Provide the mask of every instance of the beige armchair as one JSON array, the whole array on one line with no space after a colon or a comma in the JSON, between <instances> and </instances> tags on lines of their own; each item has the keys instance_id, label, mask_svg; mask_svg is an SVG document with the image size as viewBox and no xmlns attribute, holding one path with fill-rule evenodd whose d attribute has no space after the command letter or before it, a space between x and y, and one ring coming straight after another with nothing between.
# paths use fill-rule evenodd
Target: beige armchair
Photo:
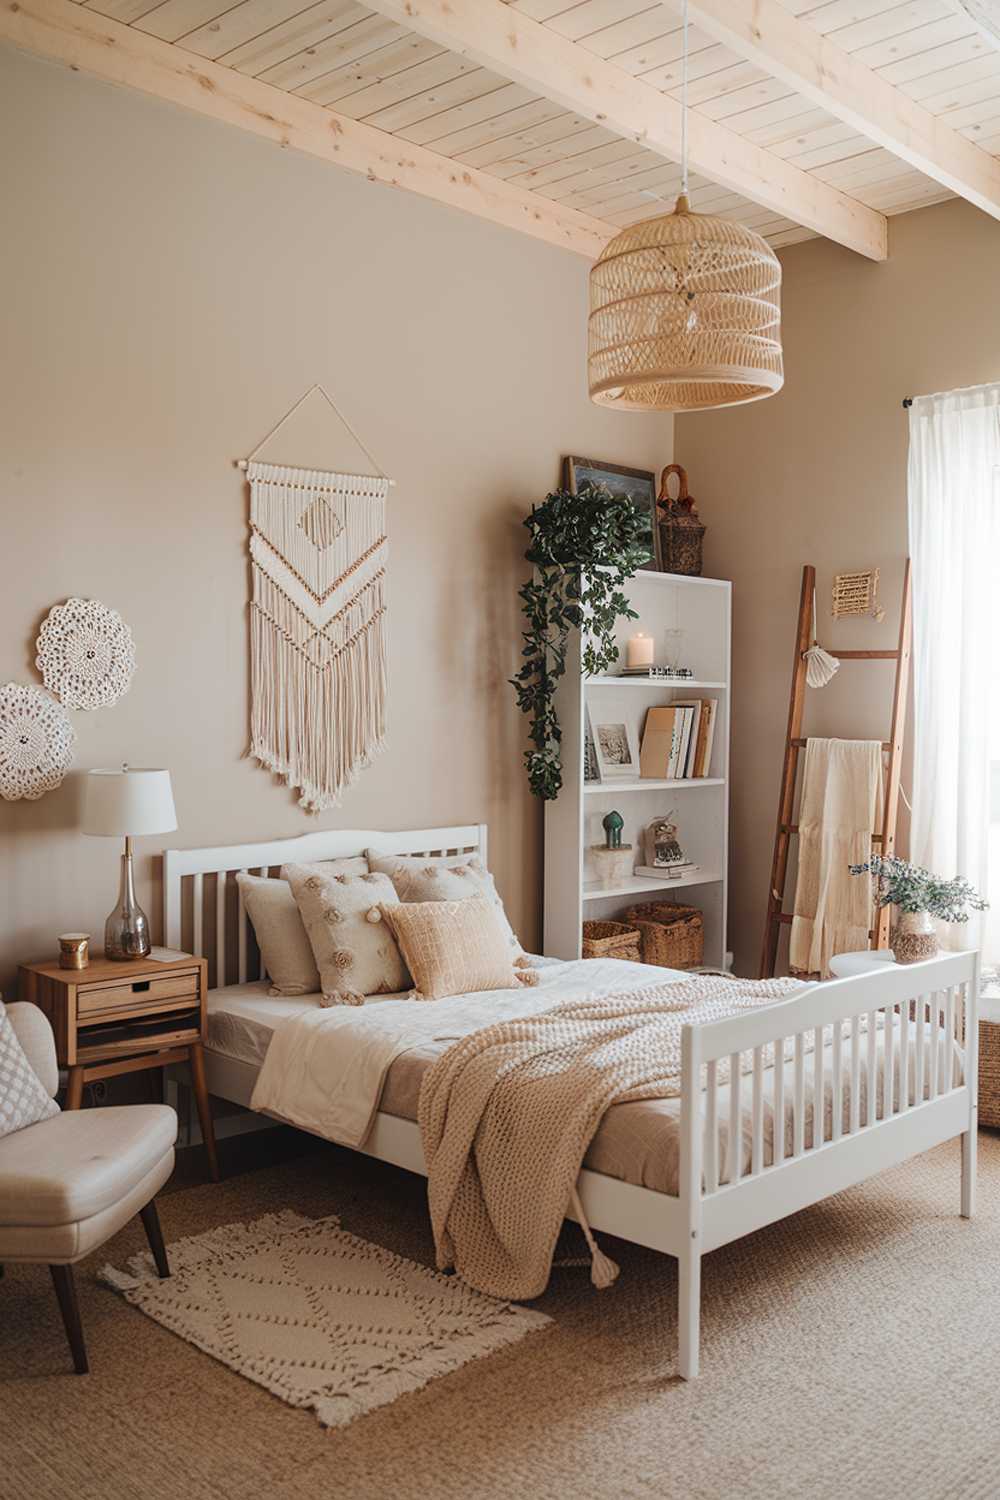
<instances>
[{"instance_id":1,"label":"beige armchair","mask_svg":"<svg viewBox=\"0 0 1000 1500\"><path fill-rule=\"evenodd\" d=\"M175 1111L162 1105L133 1105L62 1113L0 1138L0 1276L4 1263L49 1264L77 1374L87 1373L88 1363L71 1267L100 1246L136 1214L140 1214L160 1277L170 1273L153 1197L172 1174L177 1126ZM32 1004L15 1002L6 1009L21 1046L46 1090L54 1097L59 1083L53 1033L42 1011Z\"/></svg>"}]
</instances>

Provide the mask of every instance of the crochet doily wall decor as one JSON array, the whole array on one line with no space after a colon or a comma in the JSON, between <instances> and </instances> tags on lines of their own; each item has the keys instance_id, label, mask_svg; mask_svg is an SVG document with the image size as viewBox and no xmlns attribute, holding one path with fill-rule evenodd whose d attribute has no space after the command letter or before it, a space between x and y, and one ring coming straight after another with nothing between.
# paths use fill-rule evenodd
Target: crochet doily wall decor
<instances>
[{"instance_id":1,"label":"crochet doily wall decor","mask_svg":"<svg viewBox=\"0 0 1000 1500\"><path fill-rule=\"evenodd\" d=\"M118 613L97 601L72 598L52 609L43 623L36 645L36 663L45 685L67 708L88 710L112 704L127 692L135 666L134 646L129 628Z\"/></svg>"},{"instance_id":2,"label":"crochet doily wall decor","mask_svg":"<svg viewBox=\"0 0 1000 1500\"><path fill-rule=\"evenodd\" d=\"M0 687L0 796L7 800L36 800L46 792L59 786L72 762L76 735L65 709L41 688L9 682Z\"/></svg>"}]
</instances>

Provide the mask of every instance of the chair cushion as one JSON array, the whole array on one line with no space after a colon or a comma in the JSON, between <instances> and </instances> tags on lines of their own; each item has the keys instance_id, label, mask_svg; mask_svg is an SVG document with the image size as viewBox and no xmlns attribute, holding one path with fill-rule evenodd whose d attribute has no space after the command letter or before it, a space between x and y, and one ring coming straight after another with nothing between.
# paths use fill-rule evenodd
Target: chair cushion
<instances>
[{"instance_id":1,"label":"chair cushion","mask_svg":"<svg viewBox=\"0 0 1000 1500\"><path fill-rule=\"evenodd\" d=\"M177 1116L171 1108L160 1105L132 1105L65 1112L0 1139L0 1226L46 1226L67 1224L97 1215L127 1195L173 1147L177 1133Z\"/></svg>"}]
</instances>

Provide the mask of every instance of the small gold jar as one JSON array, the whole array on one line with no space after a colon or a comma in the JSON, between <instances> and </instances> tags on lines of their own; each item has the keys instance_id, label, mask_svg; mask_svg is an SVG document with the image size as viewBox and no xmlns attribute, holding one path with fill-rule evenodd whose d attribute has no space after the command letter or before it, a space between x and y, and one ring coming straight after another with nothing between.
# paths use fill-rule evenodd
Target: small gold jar
<instances>
[{"instance_id":1,"label":"small gold jar","mask_svg":"<svg viewBox=\"0 0 1000 1500\"><path fill-rule=\"evenodd\" d=\"M67 933L59 936L60 953L59 966L64 969L79 970L89 966L89 934L81 933Z\"/></svg>"}]
</instances>

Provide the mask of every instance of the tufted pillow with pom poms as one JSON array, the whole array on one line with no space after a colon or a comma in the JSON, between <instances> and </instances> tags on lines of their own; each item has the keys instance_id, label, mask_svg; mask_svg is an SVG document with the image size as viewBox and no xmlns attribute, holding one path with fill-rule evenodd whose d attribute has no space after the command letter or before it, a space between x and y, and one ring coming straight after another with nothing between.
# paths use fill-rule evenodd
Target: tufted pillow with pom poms
<instances>
[{"instance_id":1,"label":"tufted pillow with pom poms","mask_svg":"<svg viewBox=\"0 0 1000 1500\"><path fill-rule=\"evenodd\" d=\"M323 1004L361 1004L366 996L401 992L411 988L411 980L391 927L383 918L381 908L399 903L392 881L384 874L330 875L323 865L292 864L282 867L282 877L288 881L307 933L319 973Z\"/></svg>"}]
</instances>

